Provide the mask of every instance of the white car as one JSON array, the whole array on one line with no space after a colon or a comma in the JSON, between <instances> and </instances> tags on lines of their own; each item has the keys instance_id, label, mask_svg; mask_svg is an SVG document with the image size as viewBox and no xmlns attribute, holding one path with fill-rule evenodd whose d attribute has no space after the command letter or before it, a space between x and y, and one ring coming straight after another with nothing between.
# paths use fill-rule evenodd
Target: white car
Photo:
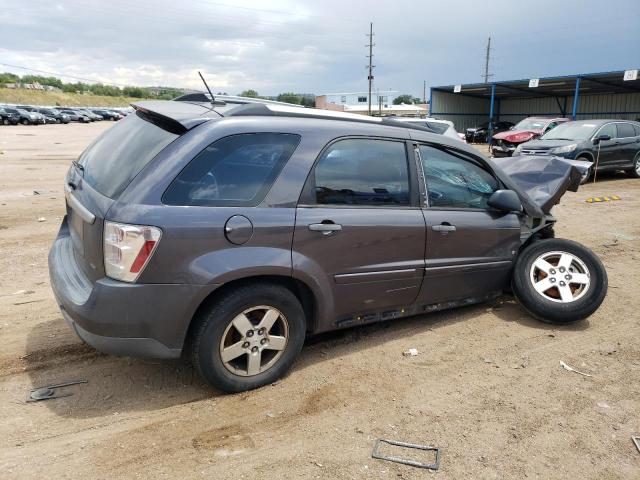
<instances>
[{"instance_id":1,"label":"white car","mask_svg":"<svg viewBox=\"0 0 640 480\"><path fill-rule=\"evenodd\" d=\"M458 133L456 130L452 121L432 118L429 117L425 118L399 117L394 117L394 120L422 124L432 129L437 133L466 143L464 134Z\"/></svg>"}]
</instances>

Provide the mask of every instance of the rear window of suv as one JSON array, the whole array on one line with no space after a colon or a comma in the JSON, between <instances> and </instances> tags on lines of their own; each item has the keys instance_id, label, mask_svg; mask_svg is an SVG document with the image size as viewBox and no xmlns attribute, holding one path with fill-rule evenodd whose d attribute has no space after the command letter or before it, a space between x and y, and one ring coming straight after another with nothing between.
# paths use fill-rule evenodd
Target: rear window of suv
<instances>
[{"instance_id":1,"label":"rear window of suv","mask_svg":"<svg viewBox=\"0 0 640 480\"><path fill-rule=\"evenodd\" d=\"M163 202L168 205L217 206L255 206L263 200L267 192L296 148L300 140L300 135L280 133L253 133L234 135L217 140L196 156L183 170L172 183L163 196Z\"/></svg>"},{"instance_id":2,"label":"rear window of suv","mask_svg":"<svg viewBox=\"0 0 640 480\"><path fill-rule=\"evenodd\" d=\"M84 180L101 194L111 198L117 198L136 175L161 151L179 136L162 129L136 115L129 115L123 120L115 124L95 140L83 153L79 158L79 162L84 168Z\"/></svg>"}]
</instances>

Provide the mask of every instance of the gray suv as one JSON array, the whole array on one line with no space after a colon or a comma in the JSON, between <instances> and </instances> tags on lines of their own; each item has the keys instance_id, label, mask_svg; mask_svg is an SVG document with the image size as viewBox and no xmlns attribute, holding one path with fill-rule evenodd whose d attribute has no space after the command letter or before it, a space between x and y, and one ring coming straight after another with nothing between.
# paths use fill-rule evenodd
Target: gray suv
<instances>
[{"instance_id":1,"label":"gray suv","mask_svg":"<svg viewBox=\"0 0 640 480\"><path fill-rule=\"evenodd\" d=\"M235 392L263 386L286 374L300 351L306 335L383 320L389 320L480 302L512 290L527 311L546 322L567 323L585 318L598 308L607 291L607 276L601 262L591 251L572 241L554 239L550 209L567 188L577 188L582 172L579 163L545 157L545 198L530 196L522 185L531 185L531 177L522 182L462 143L430 132L428 128L390 120L269 104L233 104L168 101L135 104L136 113L115 124L91 144L70 168L65 181L67 212L49 255L50 282L64 318L82 339L105 353L166 358L188 354L205 379L220 390Z\"/></svg>"}]
</instances>

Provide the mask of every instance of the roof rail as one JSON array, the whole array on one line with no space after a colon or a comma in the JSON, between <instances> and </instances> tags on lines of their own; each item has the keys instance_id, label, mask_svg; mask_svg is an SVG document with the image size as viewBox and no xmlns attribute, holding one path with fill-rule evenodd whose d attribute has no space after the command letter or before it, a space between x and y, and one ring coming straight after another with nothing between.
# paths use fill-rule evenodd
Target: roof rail
<instances>
[{"instance_id":1,"label":"roof rail","mask_svg":"<svg viewBox=\"0 0 640 480\"><path fill-rule=\"evenodd\" d=\"M394 118L372 117L362 115L309 108L303 108L298 106L292 107L277 105L258 103L251 103L237 106L221 114L225 117L254 116L274 116L287 117L310 118L345 121L363 123L375 124L424 131L430 133L438 133L426 125L419 125L401 121Z\"/></svg>"}]
</instances>

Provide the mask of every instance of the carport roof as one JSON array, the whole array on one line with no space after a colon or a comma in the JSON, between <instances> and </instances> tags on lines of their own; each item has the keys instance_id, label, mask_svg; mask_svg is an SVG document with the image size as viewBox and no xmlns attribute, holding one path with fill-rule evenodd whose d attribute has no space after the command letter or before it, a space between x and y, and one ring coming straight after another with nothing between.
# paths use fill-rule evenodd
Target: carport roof
<instances>
[{"instance_id":1,"label":"carport roof","mask_svg":"<svg viewBox=\"0 0 640 480\"><path fill-rule=\"evenodd\" d=\"M487 83L461 84L461 90L458 95L486 98L491 96L492 85L495 85L495 98L532 98L548 96L558 97L574 95L578 77L580 81L579 90L581 95L608 93L635 93L640 92L640 75L636 81L623 81L624 71L605 72L539 78L538 87L529 88L529 79L525 79L505 81L496 81ZM432 91L438 91L454 93L454 85L432 87Z\"/></svg>"}]
</instances>

